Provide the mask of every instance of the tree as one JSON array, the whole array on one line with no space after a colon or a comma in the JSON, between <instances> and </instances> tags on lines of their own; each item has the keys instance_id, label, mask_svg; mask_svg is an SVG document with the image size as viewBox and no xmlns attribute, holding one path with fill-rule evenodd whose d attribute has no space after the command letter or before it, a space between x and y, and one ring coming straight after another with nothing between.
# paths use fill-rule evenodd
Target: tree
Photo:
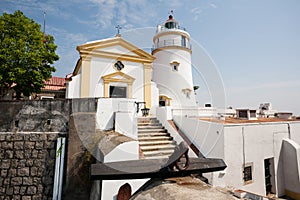
<instances>
[{"instance_id":1,"label":"tree","mask_svg":"<svg viewBox=\"0 0 300 200\"><path fill-rule=\"evenodd\" d=\"M45 86L44 81L50 78L52 73L56 70L54 66L51 66L54 62L60 58L56 55L55 51L57 47L54 43L54 38L50 35L45 35L41 30L41 26L33 20L28 18L20 11L17 11L13 14L4 13L0 18L0 88L6 89L13 88L16 93L16 98L20 99L22 92L24 96L28 96L32 93L39 93L44 86Z\"/></svg>"}]
</instances>

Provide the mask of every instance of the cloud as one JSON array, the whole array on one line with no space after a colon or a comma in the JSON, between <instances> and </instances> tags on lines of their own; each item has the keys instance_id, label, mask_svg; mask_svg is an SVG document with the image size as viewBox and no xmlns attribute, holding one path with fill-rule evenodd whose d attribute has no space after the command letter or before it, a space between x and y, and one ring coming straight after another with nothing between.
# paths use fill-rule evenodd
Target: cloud
<instances>
[{"instance_id":1,"label":"cloud","mask_svg":"<svg viewBox=\"0 0 300 200\"><path fill-rule=\"evenodd\" d=\"M77 2L77 0L65 1L51 0L47 1L31 0L20 0L16 1L12 0L13 1L6 1L14 11L16 10L20 10L31 15L35 15L36 13L40 11L41 13L41 19L44 11L45 12L52 15L62 19L68 19L72 16L66 12L64 12L65 8L66 8L70 5L75 2Z\"/></svg>"},{"instance_id":2,"label":"cloud","mask_svg":"<svg viewBox=\"0 0 300 200\"><path fill-rule=\"evenodd\" d=\"M209 7L216 8L217 8L217 5L213 3L208 4L211 6Z\"/></svg>"},{"instance_id":3,"label":"cloud","mask_svg":"<svg viewBox=\"0 0 300 200\"><path fill-rule=\"evenodd\" d=\"M89 0L97 8L97 12L94 18L97 26L100 28L105 29L115 27L116 25L120 25L124 28L130 28L142 26L147 26L151 19L155 14L155 6L153 3L146 0L138 0L134 1L128 0L106 0L108 1L100 0Z\"/></svg>"},{"instance_id":4,"label":"cloud","mask_svg":"<svg viewBox=\"0 0 300 200\"><path fill-rule=\"evenodd\" d=\"M67 30L60 28L49 26L47 32L52 35L53 35L55 39L55 43L59 45L56 52L60 57L59 61L55 62L54 65L57 69L57 71L55 75L64 77L67 74L73 71L74 67L75 64L79 57L79 55L77 51L76 50L76 46L77 46L86 42L90 40L89 35L81 33L77 33L69 32Z\"/></svg>"},{"instance_id":5,"label":"cloud","mask_svg":"<svg viewBox=\"0 0 300 200\"><path fill-rule=\"evenodd\" d=\"M217 8L217 5L214 3L210 3L200 6L192 8L190 11L192 14L193 16L194 14L194 20L198 21L196 20L198 20L200 15L204 13L205 11L210 9L213 8L213 9Z\"/></svg>"}]
</instances>

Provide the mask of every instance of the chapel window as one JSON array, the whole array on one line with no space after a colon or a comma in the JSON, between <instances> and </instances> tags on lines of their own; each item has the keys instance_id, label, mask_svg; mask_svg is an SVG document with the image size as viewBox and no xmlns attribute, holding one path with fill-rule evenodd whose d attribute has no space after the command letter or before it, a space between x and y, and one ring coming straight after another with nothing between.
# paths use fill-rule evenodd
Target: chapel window
<instances>
[{"instance_id":1,"label":"chapel window","mask_svg":"<svg viewBox=\"0 0 300 200\"><path fill-rule=\"evenodd\" d=\"M114 86L110 86L109 91L109 97L112 98L127 98L127 87Z\"/></svg>"}]
</instances>

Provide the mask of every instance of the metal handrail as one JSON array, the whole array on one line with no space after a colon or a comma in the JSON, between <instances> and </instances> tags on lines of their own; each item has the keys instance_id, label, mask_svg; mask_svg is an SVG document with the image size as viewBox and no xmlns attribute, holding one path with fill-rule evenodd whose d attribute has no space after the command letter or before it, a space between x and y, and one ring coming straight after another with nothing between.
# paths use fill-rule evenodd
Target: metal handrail
<instances>
[{"instance_id":1,"label":"metal handrail","mask_svg":"<svg viewBox=\"0 0 300 200\"><path fill-rule=\"evenodd\" d=\"M168 39L170 40L165 40L159 41L159 42L154 44L154 49L163 47L172 46L179 46L184 47L190 49L191 49L191 45L189 41L186 41L184 44L181 40L175 39Z\"/></svg>"},{"instance_id":2,"label":"metal handrail","mask_svg":"<svg viewBox=\"0 0 300 200\"><path fill-rule=\"evenodd\" d=\"M156 32L157 33L161 31L177 30L180 30L187 31L185 28L180 26L176 27L169 29L171 28L167 28L163 25L165 24L162 24L158 26Z\"/></svg>"}]
</instances>

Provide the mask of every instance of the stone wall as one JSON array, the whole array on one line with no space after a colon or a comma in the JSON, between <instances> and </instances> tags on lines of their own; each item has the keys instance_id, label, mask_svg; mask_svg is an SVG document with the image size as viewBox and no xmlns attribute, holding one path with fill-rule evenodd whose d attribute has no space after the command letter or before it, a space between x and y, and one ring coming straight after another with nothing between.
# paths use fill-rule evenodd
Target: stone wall
<instances>
[{"instance_id":1,"label":"stone wall","mask_svg":"<svg viewBox=\"0 0 300 200\"><path fill-rule=\"evenodd\" d=\"M68 124L70 109L70 101L64 100L53 100L31 101L0 101L0 131L3 132L68 132Z\"/></svg>"},{"instance_id":2,"label":"stone wall","mask_svg":"<svg viewBox=\"0 0 300 200\"><path fill-rule=\"evenodd\" d=\"M54 167L56 155L56 141L59 133L1 133L0 135L0 175L1 173L0 182L0 199L29 200L41 199L45 200L52 199L52 194L54 171Z\"/></svg>"},{"instance_id":3,"label":"stone wall","mask_svg":"<svg viewBox=\"0 0 300 200\"><path fill-rule=\"evenodd\" d=\"M56 152L56 142L59 135L63 135L69 138L66 148L65 161L65 170L63 187L64 199L71 195L74 191L78 191L78 185L66 184L72 182L76 178L81 177L81 173L70 173L67 169L74 168L81 172L82 165L87 172L85 174L88 180L88 174L89 166L79 159L76 163L69 161L68 156L73 155L73 149L80 147L80 153L85 157L86 150L80 145L80 140L77 135L69 134L70 116L75 113L89 113L94 116L97 108L97 99L74 99L70 100L66 99L65 100L17 101L0 101L0 192L0 200L5 199L22 200L47 199L52 200L54 170L55 166ZM86 196L80 199L88 199L89 187L84 187ZM82 123L88 128L90 128L88 124L90 120L88 119ZM76 140L69 140L75 136Z\"/></svg>"}]
</instances>

